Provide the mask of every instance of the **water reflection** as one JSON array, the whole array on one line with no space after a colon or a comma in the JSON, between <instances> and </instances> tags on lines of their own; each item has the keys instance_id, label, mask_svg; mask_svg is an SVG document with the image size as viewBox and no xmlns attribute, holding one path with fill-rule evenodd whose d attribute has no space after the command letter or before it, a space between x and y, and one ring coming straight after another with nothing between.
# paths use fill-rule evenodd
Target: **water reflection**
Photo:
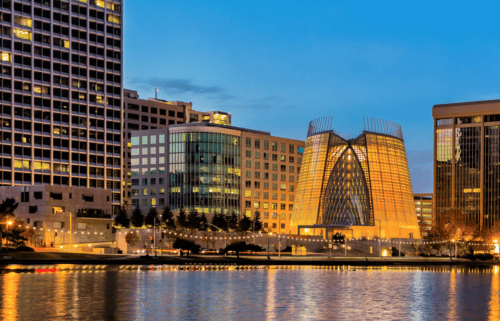
<instances>
[{"instance_id":1,"label":"water reflection","mask_svg":"<svg viewBox=\"0 0 500 321\"><path fill-rule=\"evenodd\" d=\"M345 271L302 268L286 270L211 271L126 271L79 269L50 274L22 273L0 273L0 315L6 320L72 319L117 320L193 319L214 320L243 319L287 320L297 319L320 320L334 319L343 320L375 319L384 320L483 319L498 320L500 316L500 273L497 267L449 267L393 268L375 267L359 268L350 272Z\"/></svg>"}]
</instances>

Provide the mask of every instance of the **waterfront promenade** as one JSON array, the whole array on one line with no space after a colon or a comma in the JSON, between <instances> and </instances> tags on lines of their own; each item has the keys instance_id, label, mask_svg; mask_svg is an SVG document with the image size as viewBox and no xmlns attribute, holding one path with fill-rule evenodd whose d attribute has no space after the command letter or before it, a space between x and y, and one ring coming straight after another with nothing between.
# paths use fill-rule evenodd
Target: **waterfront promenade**
<instances>
[{"instance_id":1,"label":"waterfront promenade","mask_svg":"<svg viewBox=\"0 0 500 321\"><path fill-rule=\"evenodd\" d=\"M105 254L73 253L59 252L11 252L8 259L5 255L0 258L0 267L14 264L23 265L61 264L114 265L130 264L135 265L159 265L214 264L259 265L346 265L365 266L369 265L378 266L412 266L435 265L500 265L500 260L490 260L486 261L444 257L387 257L383 258L375 257L330 257L323 255L293 256L271 256L269 260L266 255L240 255L239 260L233 255L193 255L180 257L172 255L162 256L115 255Z\"/></svg>"}]
</instances>

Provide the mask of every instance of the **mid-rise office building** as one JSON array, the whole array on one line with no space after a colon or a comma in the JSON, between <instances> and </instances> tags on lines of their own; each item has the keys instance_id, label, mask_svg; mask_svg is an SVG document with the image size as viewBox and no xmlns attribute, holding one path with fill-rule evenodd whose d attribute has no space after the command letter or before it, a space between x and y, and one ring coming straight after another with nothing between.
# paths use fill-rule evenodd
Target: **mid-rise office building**
<instances>
[{"instance_id":1,"label":"mid-rise office building","mask_svg":"<svg viewBox=\"0 0 500 321\"><path fill-rule=\"evenodd\" d=\"M422 237L427 237L432 229L433 221L433 193L418 193L414 195L415 207L417 219Z\"/></svg>"},{"instance_id":2,"label":"mid-rise office building","mask_svg":"<svg viewBox=\"0 0 500 321\"><path fill-rule=\"evenodd\" d=\"M192 102L170 101L154 98L140 99L137 91L124 89L124 107L123 154L123 203L127 209L130 207L131 199L131 135L132 131L166 128L171 125L202 122L229 125L231 124L231 114L225 112L213 111L203 112L192 110Z\"/></svg>"},{"instance_id":3,"label":"mid-rise office building","mask_svg":"<svg viewBox=\"0 0 500 321\"><path fill-rule=\"evenodd\" d=\"M395 123L374 119L366 119L362 130L351 132L350 139L332 129L333 117L324 117L310 121L291 223L293 233L329 236L337 231L346 231L351 237L420 238L420 234L413 199L413 194L401 127Z\"/></svg>"},{"instance_id":4,"label":"mid-rise office building","mask_svg":"<svg viewBox=\"0 0 500 321\"><path fill-rule=\"evenodd\" d=\"M260 212L264 227L280 233L288 233L290 220L304 143L302 141L271 136L270 133L235 127L201 122L171 126L167 129L132 132L132 206L140 206L144 211L155 205L160 209L167 205L175 212L182 207L187 211L194 209L204 213L220 212L229 215L233 213L254 217L256 211Z\"/></svg>"},{"instance_id":5,"label":"mid-rise office building","mask_svg":"<svg viewBox=\"0 0 500 321\"><path fill-rule=\"evenodd\" d=\"M500 140L500 100L492 100L488 101L482 101L434 105L432 111L434 122L434 213L438 223L443 213L450 211L465 223L474 224L481 230L488 230L500 220L500 156L499 152Z\"/></svg>"}]
</instances>

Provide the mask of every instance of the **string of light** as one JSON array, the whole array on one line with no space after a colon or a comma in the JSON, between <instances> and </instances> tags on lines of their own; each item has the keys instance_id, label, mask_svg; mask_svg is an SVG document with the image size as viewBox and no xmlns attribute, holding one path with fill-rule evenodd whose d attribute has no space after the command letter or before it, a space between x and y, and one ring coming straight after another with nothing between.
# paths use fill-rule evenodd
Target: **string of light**
<instances>
[{"instance_id":1,"label":"string of light","mask_svg":"<svg viewBox=\"0 0 500 321\"><path fill-rule=\"evenodd\" d=\"M238 240L253 239L254 235L240 236L219 237L211 236L202 236L187 234L184 232L178 232L180 233L164 230L160 230L160 232L167 233L179 237L198 239L207 240ZM430 244L459 243L470 245L474 245L493 246L498 245L493 243L483 243L460 241L415 241L411 242L407 241L401 241L381 240L379 241L385 243L408 244L416 244L416 243L425 245ZM273 236L278 236L279 238L293 240L301 241L305 242L326 243L339 244L331 240L315 239L296 237L285 235L273 234ZM347 242L352 241L363 241L368 240L363 238L354 238L352 239L347 239ZM139 231L143 231L152 232L149 228L148 230L140 230L125 232L125 234L132 233L139 233ZM263 237L267 238L269 236L266 234L259 233L254 236L257 238ZM378 241L377 239L371 239L371 241Z\"/></svg>"}]
</instances>

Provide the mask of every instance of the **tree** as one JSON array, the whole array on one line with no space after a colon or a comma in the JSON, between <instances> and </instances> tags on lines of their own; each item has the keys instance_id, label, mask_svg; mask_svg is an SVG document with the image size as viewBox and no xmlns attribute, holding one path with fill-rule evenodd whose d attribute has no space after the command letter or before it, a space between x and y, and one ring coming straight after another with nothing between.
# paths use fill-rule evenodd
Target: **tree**
<instances>
[{"instance_id":1,"label":"tree","mask_svg":"<svg viewBox=\"0 0 500 321\"><path fill-rule=\"evenodd\" d=\"M193 253L199 253L201 247L194 242L189 240L179 238L178 237L174 243L173 242L173 247L179 249L187 251L187 256L189 256L189 250Z\"/></svg>"},{"instance_id":2,"label":"tree","mask_svg":"<svg viewBox=\"0 0 500 321\"><path fill-rule=\"evenodd\" d=\"M139 242L140 242L141 238L137 233L136 233L131 232L126 234L125 239L126 243L131 247L132 247Z\"/></svg>"},{"instance_id":3,"label":"tree","mask_svg":"<svg viewBox=\"0 0 500 321\"><path fill-rule=\"evenodd\" d=\"M235 214L234 210L227 220L227 225L228 229L232 230L234 231L238 229L238 219L236 213Z\"/></svg>"},{"instance_id":4,"label":"tree","mask_svg":"<svg viewBox=\"0 0 500 321\"><path fill-rule=\"evenodd\" d=\"M6 198L0 205L0 223L2 227L1 229L0 227L0 248L2 245L2 241L4 237L4 233L3 230L7 231L7 227L6 225L9 220L13 220L15 216L14 217L14 212L17 208L19 204L19 203L16 202L14 198Z\"/></svg>"},{"instance_id":5,"label":"tree","mask_svg":"<svg viewBox=\"0 0 500 321\"><path fill-rule=\"evenodd\" d=\"M417 254L417 252L420 246L420 243L417 241L413 241L415 242L411 243L411 249L415 250L415 257Z\"/></svg>"},{"instance_id":6,"label":"tree","mask_svg":"<svg viewBox=\"0 0 500 321\"><path fill-rule=\"evenodd\" d=\"M132 213L131 221L132 225L132 226L137 227L139 228L143 226L144 221L144 217L140 208L138 204Z\"/></svg>"},{"instance_id":7,"label":"tree","mask_svg":"<svg viewBox=\"0 0 500 321\"><path fill-rule=\"evenodd\" d=\"M241 232L245 232L249 230L252 226L252 222L251 221L248 217L244 216L238 223L238 230Z\"/></svg>"},{"instance_id":8,"label":"tree","mask_svg":"<svg viewBox=\"0 0 500 321\"><path fill-rule=\"evenodd\" d=\"M176 225L180 228L185 228L187 227L186 224L187 223L185 210L183 209L185 208L181 207L178 215L176 221Z\"/></svg>"},{"instance_id":9,"label":"tree","mask_svg":"<svg viewBox=\"0 0 500 321\"><path fill-rule=\"evenodd\" d=\"M175 223L174 219L173 214L169 206L166 206L163 212L162 219L162 223L164 223L168 229L175 229Z\"/></svg>"},{"instance_id":10,"label":"tree","mask_svg":"<svg viewBox=\"0 0 500 321\"><path fill-rule=\"evenodd\" d=\"M207 229L207 225L208 221L206 216L205 213L202 213L200 219L199 230L201 231L205 231Z\"/></svg>"},{"instance_id":11,"label":"tree","mask_svg":"<svg viewBox=\"0 0 500 321\"><path fill-rule=\"evenodd\" d=\"M255 211L254 215L253 222L255 222L253 226L253 232L258 232L262 230L263 226L262 220L259 211Z\"/></svg>"},{"instance_id":12,"label":"tree","mask_svg":"<svg viewBox=\"0 0 500 321\"><path fill-rule=\"evenodd\" d=\"M194 209L190 211L187 217L187 228L191 229L192 230L197 230L200 226L200 217L198 211L195 209Z\"/></svg>"},{"instance_id":13,"label":"tree","mask_svg":"<svg viewBox=\"0 0 500 321\"><path fill-rule=\"evenodd\" d=\"M469 220L465 218L461 211L454 209L440 213L436 222L429 234L429 239L436 241L447 241L451 242L456 241L466 241L466 242L474 240L480 237L479 231L477 228L477 223L473 220Z\"/></svg>"},{"instance_id":14,"label":"tree","mask_svg":"<svg viewBox=\"0 0 500 321\"><path fill-rule=\"evenodd\" d=\"M237 258L238 260L239 258L239 254L240 252L249 251L253 251L258 252L263 251L265 250L261 247L257 245L253 244L247 244L244 242L234 242L226 246L223 250L223 252L233 251L236 252Z\"/></svg>"},{"instance_id":15,"label":"tree","mask_svg":"<svg viewBox=\"0 0 500 321\"><path fill-rule=\"evenodd\" d=\"M335 244L344 244L345 242L345 235L338 232L332 236L332 242Z\"/></svg>"},{"instance_id":16,"label":"tree","mask_svg":"<svg viewBox=\"0 0 500 321\"><path fill-rule=\"evenodd\" d=\"M158 216L158 212L156 208L155 207L151 207L148 212L145 219L145 225L151 227L153 227L155 222L154 222L156 217L157 220Z\"/></svg>"},{"instance_id":17,"label":"tree","mask_svg":"<svg viewBox=\"0 0 500 321\"><path fill-rule=\"evenodd\" d=\"M118 226L122 228L129 228L130 226L130 219L128 218L127 211L126 211L124 206L123 205L119 207L117 215L115 218L114 222L116 226Z\"/></svg>"},{"instance_id":18,"label":"tree","mask_svg":"<svg viewBox=\"0 0 500 321\"><path fill-rule=\"evenodd\" d=\"M212 218L211 224L215 226L210 226L210 230L213 231L218 231L218 229L216 227L220 228L222 230L227 231L227 225L228 225L224 214L223 213L215 212L214 216Z\"/></svg>"},{"instance_id":19,"label":"tree","mask_svg":"<svg viewBox=\"0 0 500 321\"><path fill-rule=\"evenodd\" d=\"M5 234L5 236L9 245L16 247L20 246L25 245L25 241L29 240L28 239L24 234L26 234L26 230L24 221L20 220L17 220L13 222L13 223Z\"/></svg>"}]
</instances>

